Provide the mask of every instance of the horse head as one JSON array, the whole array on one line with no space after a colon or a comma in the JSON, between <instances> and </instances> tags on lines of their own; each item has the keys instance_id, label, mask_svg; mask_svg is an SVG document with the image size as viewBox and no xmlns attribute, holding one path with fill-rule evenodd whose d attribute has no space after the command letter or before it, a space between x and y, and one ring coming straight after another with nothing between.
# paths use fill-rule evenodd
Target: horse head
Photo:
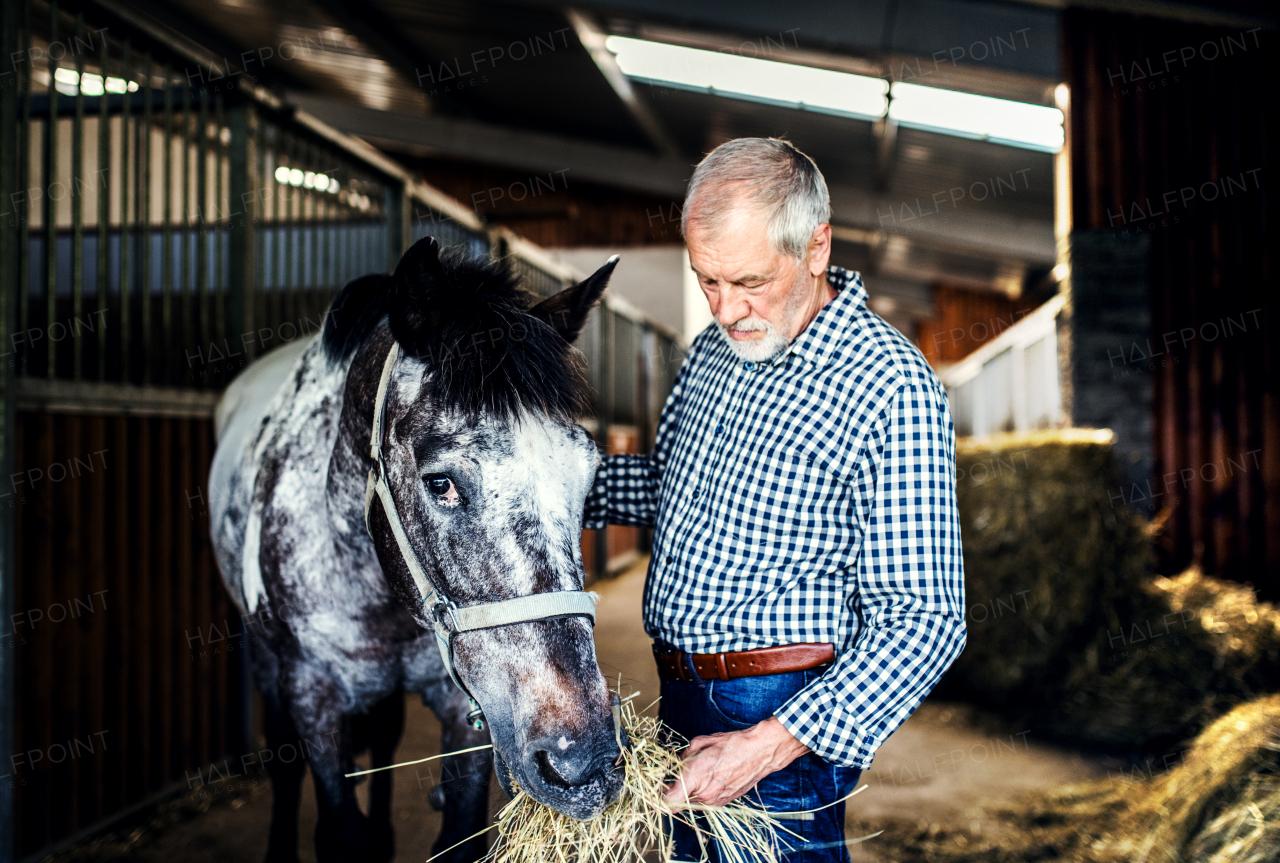
<instances>
[{"instance_id":1,"label":"horse head","mask_svg":"<svg viewBox=\"0 0 1280 863\"><path fill-rule=\"evenodd\" d=\"M363 402L369 403L369 381L382 380L383 401L372 447L381 447L380 466L395 512L389 517L386 497L367 506L367 525L390 588L419 624L430 629L439 623L440 606L429 607L422 594L432 589L460 609L522 597L583 589L580 542L583 508L600 459L594 441L574 420L589 410L581 363L571 346L606 285L616 258L586 280L528 309L509 270L487 261L441 258L434 239L426 239L409 249L386 284L386 316L395 352L387 339L369 338L352 365L363 365ZM529 620L449 634L446 661L488 721L500 779L509 794L517 787L564 814L581 819L594 817L618 796L622 781L610 690L597 664L591 619L577 615Z\"/></svg>"}]
</instances>

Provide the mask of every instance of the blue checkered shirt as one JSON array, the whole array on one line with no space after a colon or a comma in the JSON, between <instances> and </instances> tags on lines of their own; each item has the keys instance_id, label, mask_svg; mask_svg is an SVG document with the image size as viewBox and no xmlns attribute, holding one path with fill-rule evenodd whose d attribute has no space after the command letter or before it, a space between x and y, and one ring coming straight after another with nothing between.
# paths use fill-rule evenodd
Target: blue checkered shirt
<instances>
[{"instance_id":1,"label":"blue checkered shirt","mask_svg":"<svg viewBox=\"0 0 1280 863\"><path fill-rule=\"evenodd\" d=\"M691 653L710 653L798 643L833 643L838 650L834 666L774 714L795 737L828 762L866 769L879 745L911 714L962 650L966 639L960 529L957 512L954 432L944 388L917 349L893 327L865 307L867 296L859 274L830 266L827 278L838 294L788 347L770 362L746 362L734 355L713 324L696 337L663 410L652 454L605 457L586 505L584 527L600 529L607 523L654 527L654 541L643 602L646 632Z\"/></svg>"}]
</instances>

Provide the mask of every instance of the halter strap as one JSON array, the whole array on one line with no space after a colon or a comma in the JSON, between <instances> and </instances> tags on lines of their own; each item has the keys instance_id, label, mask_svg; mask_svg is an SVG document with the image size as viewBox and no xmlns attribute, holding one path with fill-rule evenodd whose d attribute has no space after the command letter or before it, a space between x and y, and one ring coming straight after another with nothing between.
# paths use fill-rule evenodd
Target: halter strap
<instances>
[{"instance_id":1,"label":"halter strap","mask_svg":"<svg viewBox=\"0 0 1280 863\"><path fill-rule=\"evenodd\" d=\"M375 465L368 475L365 497L365 527L372 537L369 516L375 498L379 500L402 557L412 577L432 621L443 662L454 683L464 692L470 693L457 676L452 659L452 639L458 633L534 621L576 616L588 617L595 624L595 594L579 590L556 591L459 607L445 594L433 586L410 543L388 483L382 449L386 397L392 372L399 355L398 343L393 340L384 362L375 401L370 442L370 453Z\"/></svg>"}]
</instances>

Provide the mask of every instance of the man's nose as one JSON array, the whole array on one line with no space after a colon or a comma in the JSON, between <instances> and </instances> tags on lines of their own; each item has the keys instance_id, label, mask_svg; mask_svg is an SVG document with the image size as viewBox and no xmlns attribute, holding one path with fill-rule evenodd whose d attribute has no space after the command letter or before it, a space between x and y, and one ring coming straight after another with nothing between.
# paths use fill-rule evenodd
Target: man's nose
<instances>
[{"instance_id":1,"label":"man's nose","mask_svg":"<svg viewBox=\"0 0 1280 863\"><path fill-rule=\"evenodd\" d=\"M751 312L751 308L745 297L728 286L720 291L718 297L718 303L712 309L713 313L721 324L727 326L748 317Z\"/></svg>"}]
</instances>

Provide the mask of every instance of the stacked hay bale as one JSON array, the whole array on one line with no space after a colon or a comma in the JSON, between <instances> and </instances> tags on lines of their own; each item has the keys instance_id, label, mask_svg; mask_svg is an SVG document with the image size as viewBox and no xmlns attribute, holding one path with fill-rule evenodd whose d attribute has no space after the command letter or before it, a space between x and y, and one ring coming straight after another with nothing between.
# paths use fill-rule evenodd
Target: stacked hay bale
<instances>
[{"instance_id":1,"label":"stacked hay bale","mask_svg":"<svg viewBox=\"0 0 1280 863\"><path fill-rule=\"evenodd\" d=\"M1157 578L1141 582L1129 605L1130 615L1121 628L1103 630L1076 660L1063 690L1071 696L1062 700L1060 712L1044 718L1045 725L1061 735L1075 736L1113 748L1128 747L1143 750L1166 748L1190 737L1237 704L1280 690L1280 611L1270 604L1257 602L1251 587L1208 577L1193 569L1175 578Z\"/></svg>"},{"instance_id":2,"label":"stacked hay bale","mask_svg":"<svg viewBox=\"0 0 1280 863\"><path fill-rule=\"evenodd\" d=\"M1021 435L1003 435L983 440L961 439L957 447L957 488L965 563L968 645L941 685L945 694L1007 713L1034 711L1035 705L1059 702L1073 661L1095 638L1100 624L1119 629L1123 618L1116 608L1149 574L1153 557L1144 522L1107 496L1121 484L1111 455L1112 435L1108 431L1064 430Z\"/></svg>"},{"instance_id":3,"label":"stacked hay bale","mask_svg":"<svg viewBox=\"0 0 1280 863\"><path fill-rule=\"evenodd\" d=\"M1148 861L1193 860L1209 863L1262 863L1280 858L1280 696L1272 696L1240 705L1212 724L1197 738L1185 760L1169 772L1115 794L1114 806L1118 816L1114 830L1098 842L1111 860Z\"/></svg>"},{"instance_id":4,"label":"stacked hay bale","mask_svg":"<svg viewBox=\"0 0 1280 863\"><path fill-rule=\"evenodd\" d=\"M854 825L858 828L886 829L876 841L879 848L893 849L893 859L906 863L1021 863L1058 860L1079 863L1267 863L1280 859L1280 696L1273 695L1239 705L1203 731L1179 761L1166 770L1138 782L1126 776L1065 788L1044 797L1001 808L992 812L1008 829L993 831L999 838L976 837L964 829L925 829L906 820Z\"/></svg>"},{"instance_id":5,"label":"stacked hay bale","mask_svg":"<svg viewBox=\"0 0 1280 863\"><path fill-rule=\"evenodd\" d=\"M1280 611L1255 601L1251 589L1191 572L1173 580L1153 577L1152 527L1126 506L1109 431L1062 430L958 442L957 475L966 572L968 647L938 688L942 697L964 699L1028 724L1036 733L1133 752L1163 751L1197 734L1213 717L1261 693L1280 691Z\"/></svg>"}]
</instances>

